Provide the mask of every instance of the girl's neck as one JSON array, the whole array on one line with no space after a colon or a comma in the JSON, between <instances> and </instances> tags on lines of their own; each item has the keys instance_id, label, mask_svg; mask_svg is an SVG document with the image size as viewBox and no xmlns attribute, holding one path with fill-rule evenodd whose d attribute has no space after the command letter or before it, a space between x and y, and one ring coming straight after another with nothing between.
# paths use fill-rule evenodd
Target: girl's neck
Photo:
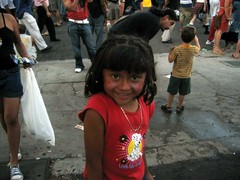
<instances>
[{"instance_id":1,"label":"girl's neck","mask_svg":"<svg viewBox=\"0 0 240 180\"><path fill-rule=\"evenodd\" d=\"M119 106L122 107L125 111L130 112L136 112L138 110L139 106L139 104L138 99L134 98L136 99L132 99L134 100L128 104L127 104L123 106Z\"/></svg>"}]
</instances>

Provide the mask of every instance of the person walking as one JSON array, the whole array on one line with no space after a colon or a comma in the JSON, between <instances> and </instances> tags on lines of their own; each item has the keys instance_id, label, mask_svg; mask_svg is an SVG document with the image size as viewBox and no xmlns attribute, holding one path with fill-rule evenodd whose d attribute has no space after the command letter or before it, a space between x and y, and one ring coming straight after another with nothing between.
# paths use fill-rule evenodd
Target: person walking
<instances>
[{"instance_id":1,"label":"person walking","mask_svg":"<svg viewBox=\"0 0 240 180\"><path fill-rule=\"evenodd\" d=\"M174 62L173 67L171 74L167 91L168 91L168 98L167 103L166 105L162 105L161 108L164 112L168 113L172 113L172 103L175 95L179 92L178 104L176 110L177 114L183 112L184 108L183 103L185 96L190 93L191 90L190 85L191 78L193 59L196 54L198 54L201 48L199 42L198 38L196 34L196 29L192 26L185 26L181 32L181 36L183 43L180 45L171 49L169 54L168 59L170 63ZM196 45L191 45L192 40L195 44Z\"/></svg>"},{"instance_id":2,"label":"person walking","mask_svg":"<svg viewBox=\"0 0 240 180\"><path fill-rule=\"evenodd\" d=\"M17 50L21 56L26 58L31 59L26 50L21 40L20 36L18 32L18 25L15 17L10 14L4 13L0 13L0 120L3 127L7 134L10 154L10 180L23 180L23 175L19 166L19 159L21 158L21 154L18 155L20 139L20 126L18 121L18 117L20 106L20 99L23 94L23 88L21 82L19 65L15 63L14 58L15 54L13 44L15 44ZM28 65L24 64L24 68Z\"/></svg>"},{"instance_id":3,"label":"person walking","mask_svg":"<svg viewBox=\"0 0 240 180\"><path fill-rule=\"evenodd\" d=\"M193 16L193 11L192 9L193 5L192 0L180 0L179 13L180 28L180 32L182 30L185 25L189 23Z\"/></svg>"},{"instance_id":4,"label":"person walking","mask_svg":"<svg viewBox=\"0 0 240 180\"><path fill-rule=\"evenodd\" d=\"M210 0L210 9L209 13L210 17L211 20L209 33L208 38L206 42L206 45L214 45L214 38L215 32L216 30L214 26L215 16L216 16L218 12L220 7L219 8L220 4L220 0Z\"/></svg>"},{"instance_id":5,"label":"person walking","mask_svg":"<svg viewBox=\"0 0 240 180\"><path fill-rule=\"evenodd\" d=\"M61 0L50 0L50 4L49 7L50 11L55 17L55 21L54 25L57 27L60 27L62 25L62 21L60 13L60 6Z\"/></svg>"},{"instance_id":6,"label":"person walking","mask_svg":"<svg viewBox=\"0 0 240 180\"><path fill-rule=\"evenodd\" d=\"M107 19L110 23L112 27L113 25L114 24L119 20L121 15L120 12L120 4L119 0L108 0L108 8Z\"/></svg>"},{"instance_id":7,"label":"person walking","mask_svg":"<svg viewBox=\"0 0 240 180\"><path fill-rule=\"evenodd\" d=\"M220 0L220 8L217 15L220 16L221 16L220 26L218 27L217 28L214 37L214 42L213 53L217 55L222 55L224 54L224 50L220 48L220 42L222 33L228 31L229 27L229 22L232 18L231 19L232 11L232 0Z\"/></svg>"},{"instance_id":8,"label":"person walking","mask_svg":"<svg viewBox=\"0 0 240 180\"><path fill-rule=\"evenodd\" d=\"M76 73L80 73L85 67L82 60L82 56L80 38L81 37L83 42L85 45L87 49L88 55L91 61L92 62L94 58L96 51L91 30L89 23L88 16L88 2L84 0L64 0L64 4L67 10L68 24L68 33L70 37L74 53L75 63L75 71Z\"/></svg>"},{"instance_id":9,"label":"person walking","mask_svg":"<svg viewBox=\"0 0 240 180\"><path fill-rule=\"evenodd\" d=\"M95 33L96 37L96 41L95 46L96 44L96 50L98 49L103 42L104 36L104 24L108 23L107 22L107 2L104 0L93 0L93 1L88 3L89 17L89 22L91 29L91 31L94 36Z\"/></svg>"},{"instance_id":10,"label":"person walking","mask_svg":"<svg viewBox=\"0 0 240 180\"><path fill-rule=\"evenodd\" d=\"M29 33L33 38L35 42L38 49L42 52L48 52L52 47L47 45L41 34L35 18L34 18L32 14L32 10L33 0L26 0L22 1L19 1L19 3L20 4L16 5L16 15L20 23L24 24Z\"/></svg>"},{"instance_id":11,"label":"person walking","mask_svg":"<svg viewBox=\"0 0 240 180\"><path fill-rule=\"evenodd\" d=\"M240 0L234 0L233 5L234 14L233 15L233 22L232 24L234 27L235 32L237 29L238 33L238 40L235 52L236 53L232 54L233 59L234 58L237 59L239 58L240 44Z\"/></svg>"},{"instance_id":12,"label":"person walking","mask_svg":"<svg viewBox=\"0 0 240 180\"><path fill-rule=\"evenodd\" d=\"M85 179L91 180L102 179L136 179L140 180L144 179L153 180L151 173L149 172L144 148L149 122L155 110L155 104L153 101L157 91L154 59L152 50L150 46L140 38L127 35L117 35L107 39L97 52L95 59L86 76L86 81L84 91L85 96L90 98L84 110L79 113L79 117L84 123L84 137L86 157L86 164L84 172Z\"/></svg>"},{"instance_id":13,"label":"person walking","mask_svg":"<svg viewBox=\"0 0 240 180\"><path fill-rule=\"evenodd\" d=\"M156 6L155 8L154 6L150 8L148 12L142 11L131 14L125 18L121 19L110 28L110 33L109 31L108 37L118 34L133 35L140 37L146 41L147 43L157 34L160 29L163 30L167 29L171 26L177 21L177 17L174 11L174 10L169 9L163 10L159 10Z\"/></svg>"},{"instance_id":14,"label":"person walking","mask_svg":"<svg viewBox=\"0 0 240 180\"><path fill-rule=\"evenodd\" d=\"M49 32L50 40L51 41L53 42L60 41L60 39L57 39L56 36L55 27L53 22L51 18L51 14L48 7L49 7L49 0L34 0L34 4L36 7L38 19L38 26L41 34L43 32L44 26L45 24L48 32Z\"/></svg>"}]
</instances>

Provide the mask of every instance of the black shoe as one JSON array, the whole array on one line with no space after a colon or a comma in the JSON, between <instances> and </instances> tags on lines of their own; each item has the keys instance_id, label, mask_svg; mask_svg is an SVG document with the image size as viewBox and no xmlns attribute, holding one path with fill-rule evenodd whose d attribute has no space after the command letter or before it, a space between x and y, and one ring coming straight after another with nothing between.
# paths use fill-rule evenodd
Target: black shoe
<instances>
[{"instance_id":1,"label":"black shoe","mask_svg":"<svg viewBox=\"0 0 240 180\"><path fill-rule=\"evenodd\" d=\"M40 51L43 52L47 52L52 49L52 46L48 46L42 50Z\"/></svg>"},{"instance_id":2,"label":"black shoe","mask_svg":"<svg viewBox=\"0 0 240 180\"><path fill-rule=\"evenodd\" d=\"M161 108L164 112L168 113L172 113L172 109L169 107L166 106L168 105L162 105Z\"/></svg>"},{"instance_id":3,"label":"black shoe","mask_svg":"<svg viewBox=\"0 0 240 180\"><path fill-rule=\"evenodd\" d=\"M209 34L209 31L208 30L203 33L205 34Z\"/></svg>"},{"instance_id":4,"label":"black shoe","mask_svg":"<svg viewBox=\"0 0 240 180\"><path fill-rule=\"evenodd\" d=\"M184 106L180 106L182 107L177 107L176 112L177 113L179 114L183 112L184 110Z\"/></svg>"},{"instance_id":5,"label":"black shoe","mask_svg":"<svg viewBox=\"0 0 240 180\"><path fill-rule=\"evenodd\" d=\"M173 42L171 38L170 40L166 41L163 41L161 42L166 44L167 43L172 44Z\"/></svg>"},{"instance_id":6,"label":"black shoe","mask_svg":"<svg viewBox=\"0 0 240 180\"><path fill-rule=\"evenodd\" d=\"M56 39L52 39L49 41L53 42L62 41L59 39L54 38Z\"/></svg>"}]
</instances>

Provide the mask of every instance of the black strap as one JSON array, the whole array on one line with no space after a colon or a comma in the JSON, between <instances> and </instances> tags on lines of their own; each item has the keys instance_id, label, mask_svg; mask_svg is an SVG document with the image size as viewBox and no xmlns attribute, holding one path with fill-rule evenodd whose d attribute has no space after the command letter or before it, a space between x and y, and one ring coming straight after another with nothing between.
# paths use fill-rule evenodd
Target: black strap
<instances>
[{"instance_id":1,"label":"black strap","mask_svg":"<svg viewBox=\"0 0 240 180\"><path fill-rule=\"evenodd\" d=\"M5 21L4 14L1 12L3 20L4 26L5 27L6 26Z\"/></svg>"}]
</instances>

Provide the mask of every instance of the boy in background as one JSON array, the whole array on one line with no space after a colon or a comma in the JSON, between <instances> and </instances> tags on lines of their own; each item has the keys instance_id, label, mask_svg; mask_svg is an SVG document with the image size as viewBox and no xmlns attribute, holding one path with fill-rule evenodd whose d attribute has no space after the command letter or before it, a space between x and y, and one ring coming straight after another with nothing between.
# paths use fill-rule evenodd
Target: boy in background
<instances>
[{"instance_id":1,"label":"boy in background","mask_svg":"<svg viewBox=\"0 0 240 180\"><path fill-rule=\"evenodd\" d=\"M171 108L173 100L175 95L179 92L179 96L178 103L176 110L177 114L183 112L184 108L183 103L185 96L190 93L190 84L192 68L193 60L194 56L199 53L200 49L200 46L198 38L196 35L196 29L192 26L185 26L181 32L182 44L178 46L171 49L169 54L168 59L170 63L174 62L172 71L167 91L168 91L169 95L168 96L168 100L166 105L162 105L161 108L164 112L168 113L172 113L172 108ZM192 40L196 44L194 45L191 44Z\"/></svg>"}]
</instances>

